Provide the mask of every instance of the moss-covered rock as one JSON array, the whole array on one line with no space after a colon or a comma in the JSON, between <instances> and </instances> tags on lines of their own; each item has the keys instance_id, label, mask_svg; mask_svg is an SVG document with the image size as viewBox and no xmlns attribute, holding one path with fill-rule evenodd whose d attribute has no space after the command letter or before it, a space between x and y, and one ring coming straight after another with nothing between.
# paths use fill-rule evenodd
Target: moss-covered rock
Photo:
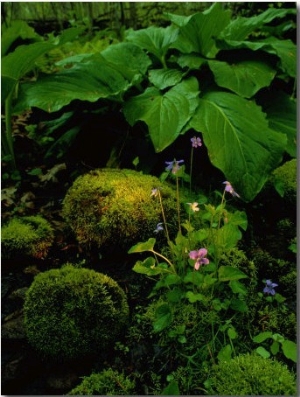
<instances>
[{"instance_id":1,"label":"moss-covered rock","mask_svg":"<svg viewBox=\"0 0 300 397\"><path fill-rule=\"evenodd\" d=\"M250 395L259 396L257 395L287 396L296 395L296 382L295 375L283 364L275 360L265 358L253 353L238 356L231 360L222 362L214 367L210 379L211 389L208 394L216 395L239 396Z\"/></svg>"},{"instance_id":2,"label":"moss-covered rock","mask_svg":"<svg viewBox=\"0 0 300 397\"><path fill-rule=\"evenodd\" d=\"M1 254L4 259L9 259L22 256L26 256L38 258L42 258L46 257L54 239L54 232L49 222L40 216L26 216L28 217L12 218L7 224L3 226L1 233L2 252Z\"/></svg>"},{"instance_id":3,"label":"moss-covered rock","mask_svg":"<svg viewBox=\"0 0 300 397\"><path fill-rule=\"evenodd\" d=\"M128 250L132 244L145 240L152 236L157 224L162 221L160 202L158 197L151 196L152 189L159 188L162 196L165 214L171 230L177 219L175 191L166 184L161 182L155 177L141 174L132 170L103 169L93 171L78 178L70 188L63 202L63 216L74 232L79 242L84 245L95 245L103 247L109 247Z\"/></svg>"},{"instance_id":4,"label":"moss-covered rock","mask_svg":"<svg viewBox=\"0 0 300 397\"><path fill-rule=\"evenodd\" d=\"M286 162L281 166L274 170L273 174L270 178L279 194L284 197L290 204L295 205L297 196L297 159L293 159Z\"/></svg>"},{"instance_id":5,"label":"moss-covered rock","mask_svg":"<svg viewBox=\"0 0 300 397\"><path fill-rule=\"evenodd\" d=\"M129 310L125 293L117 283L112 278L90 269L80 268L68 264L59 269L54 269L38 274L31 285L26 294L24 309L25 328L28 340L43 356L63 361L88 355L105 350L108 346L119 334L128 319Z\"/></svg>"},{"instance_id":6,"label":"moss-covered rock","mask_svg":"<svg viewBox=\"0 0 300 397\"><path fill-rule=\"evenodd\" d=\"M135 382L124 375L124 374L110 368L99 373L93 373L89 376L85 376L80 384L70 391L68 395L110 395L127 395L134 394Z\"/></svg>"}]
</instances>

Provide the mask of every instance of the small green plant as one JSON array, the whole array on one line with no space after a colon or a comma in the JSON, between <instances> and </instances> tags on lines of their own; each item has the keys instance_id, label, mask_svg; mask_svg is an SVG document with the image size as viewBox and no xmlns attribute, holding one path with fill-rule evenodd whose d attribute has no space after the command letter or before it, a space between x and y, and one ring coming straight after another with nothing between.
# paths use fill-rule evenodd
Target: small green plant
<instances>
[{"instance_id":1,"label":"small green plant","mask_svg":"<svg viewBox=\"0 0 300 397\"><path fill-rule=\"evenodd\" d=\"M171 228L175 226L177 209L176 202L176 197L172 188L165 183L161 182L155 177L141 174L134 170L103 169L93 171L78 178L70 188L63 202L63 216L74 232L79 242L83 245L94 244L100 248L116 246L121 250L126 250L139 238L146 238L152 235L160 216L160 204L151 198L151 189L157 186L161 189L165 202L165 212L169 219Z\"/></svg>"},{"instance_id":2,"label":"small green plant","mask_svg":"<svg viewBox=\"0 0 300 397\"><path fill-rule=\"evenodd\" d=\"M297 361L297 346L294 342L284 338L283 336L277 333L273 333L269 331L267 331L259 334L254 337L253 341L257 343L262 343L267 340L271 340L270 346L268 347L268 351L264 346L268 345L266 343L256 349L256 352L265 358L269 358L272 352L272 356L278 354L281 350L285 357L291 360L296 363Z\"/></svg>"},{"instance_id":3,"label":"small green plant","mask_svg":"<svg viewBox=\"0 0 300 397\"><path fill-rule=\"evenodd\" d=\"M164 208L164 201L159 188L152 189L152 198L160 203L162 221L157 224L156 234L165 232L168 248L162 253L154 249L156 238L151 238L147 241L136 244L130 249L128 253L138 253L151 252L153 256L137 261L132 270L150 277L160 277L153 289L151 296L154 300L154 312L152 309L153 333L161 333L161 344L171 346L175 343L186 348L185 353L186 358L199 354L200 349L205 357L209 356L213 359L218 352L224 356L224 343L226 348L226 355L234 353L233 341L237 336L232 320L239 313L244 313L248 310L246 301L247 289L240 280L249 277L237 267L220 264L221 257L234 248L242 235L239 228L246 229L247 225L247 220L244 212L236 211L232 213L227 210L225 196L227 192L235 197L239 197L230 183L226 181L220 204L216 206L205 204L200 208L198 202L186 203L186 219L181 219L181 213L177 212L178 233L173 243L170 238L167 219ZM184 174L182 170L184 160L166 162L166 170L172 178L176 178L176 191L177 203L180 203L179 180ZM194 318L184 319L190 305L195 308ZM197 224L201 226L195 230L192 224L192 220L198 217ZM222 312L230 313L226 321L222 317ZM199 329L203 329L203 334L199 335ZM196 339L194 329L198 329ZM192 346L197 352L192 352ZM195 358L190 360L196 362Z\"/></svg>"},{"instance_id":4,"label":"small green plant","mask_svg":"<svg viewBox=\"0 0 300 397\"><path fill-rule=\"evenodd\" d=\"M296 395L296 382L295 375L283 364L277 361L262 357L255 353L236 356L231 360L222 362L213 367L209 380L206 382L207 394L216 395L229 395L237 396L252 395L256 396L260 395L285 396L289 396Z\"/></svg>"},{"instance_id":5,"label":"small green plant","mask_svg":"<svg viewBox=\"0 0 300 397\"><path fill-rule=\"evenodd\" d=\"M135 388L135 382L128 377L116 370L110 368L98 373L93 373L89 376L85 376L80 384L70 391L67 395L87 395L85 396L94 395L129 395L134 394Z\"/></svg>"},{"instance_id":6,"label":"small green plant","mask_svg":"<svg viewBox=\"0 0 300 397\"><path fill-rule=\"evenodd\" d=\"M2 227L1 235L2 251L2 258L7 259L23 256L27 256L37 258L42 258L46 257L54 239L54 232L52 227L47 220L40 216L24 216L26 217L14 218Z\"/></svg>"},{"instance_id":7,"label":"small green plant","mask_svg":"<svg viewBox=\"0 0 300 397\"><path fill-rule=\"evenodd\" d=\"M60 361L81 357L105 350L114 339L120 334L128 319L129 310L125 293L114 279L89 269L75 267L68 264L59 269L53 269L37 275L27 292L24 306L25 326L27 337L31 345L45 357Z\"/></svg>"}]
</instances>

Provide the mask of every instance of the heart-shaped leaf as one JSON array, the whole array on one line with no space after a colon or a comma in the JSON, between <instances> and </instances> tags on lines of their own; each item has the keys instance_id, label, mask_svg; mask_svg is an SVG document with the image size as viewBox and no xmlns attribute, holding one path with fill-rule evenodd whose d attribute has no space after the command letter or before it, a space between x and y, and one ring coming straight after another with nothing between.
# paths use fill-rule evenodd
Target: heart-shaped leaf
<instances>
[{"instance_id":1,"label":"heart-shaped leaf","mask_svg":"<svg viewBox=\"0 0 300 397\"><path fill-rule=\"evenodd\" d=\"M203 133L203 138L212 164L223 171L227 180L231 182L235 189L245 201L251 201L262 188L271 171L277 167L281 160L287 141L286 136L270 129L265 115L255 103L230 93L220 92L209 92L203 96L193 118L189 124L194 129Z\"/></svg>"},{"instance_id":2,"label":"heart-shaped leaf","mask_svg":"<svg viewBox=\"0 0 300 397\"><path fill-rule=\"evenodd\" d=\"M155 88L148 88L143 94L130 98L124 105L124 113L128 122L132 125L139 120L144 121L148 126L150 136L156 152L162 151L176 139L184 127L191 118L198 105L198 83L196 79L192 77L179 83L164 94Z\"/></svg>"}]
</instances>

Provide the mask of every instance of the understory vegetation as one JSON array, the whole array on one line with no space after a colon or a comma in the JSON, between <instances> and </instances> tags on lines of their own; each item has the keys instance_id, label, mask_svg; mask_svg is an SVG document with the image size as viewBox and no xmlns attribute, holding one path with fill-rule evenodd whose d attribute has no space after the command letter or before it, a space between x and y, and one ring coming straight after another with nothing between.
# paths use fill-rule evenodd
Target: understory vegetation
<instances>
[{"instance_id":1,"label":"understory vegetation","mask_svg":"<svg viewBox=\"0 0 300 397\"><path fill-rule=\"evenodd\" d=\"M19 351L4 351L4 374L9 373L12 360L19 369L3 380L1 389L7 394L133 395L297 395L297 323L296 210L297 188L296 103L296 8L275 2L256 13L255 7L225 6L218 2L207 4L206 9L186 15L165 11L162 22L139 27L122 25L119 29L102 29L83 17L85 6L79 7L81 19L70 19L68 27L59 19L60 30L41 34L24 20L5 20L2 30L2 273L4 280L19 280L3 290L3 323L6 327L16 316L20 316L19 326L24 332L20 351L28 351L33 364L15 358ZM57 390L42 385L38 392L30 384L30 378L45 378L44 369L61 366L61 374L75 374ZM11 303L12 292L18 293L18 286L24 292L16 307Z\"/></svg>"}]
</instances>

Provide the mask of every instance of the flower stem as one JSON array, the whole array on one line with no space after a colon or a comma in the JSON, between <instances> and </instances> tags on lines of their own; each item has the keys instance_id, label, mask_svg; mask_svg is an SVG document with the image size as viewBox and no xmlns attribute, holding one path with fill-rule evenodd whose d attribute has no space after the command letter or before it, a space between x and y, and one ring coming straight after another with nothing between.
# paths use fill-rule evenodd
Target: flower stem
<instances>
[{"instance_id":1,"label":"flower stem","mask_svg":"<svg viewBox=\"0 0 300 397\"><path fill-rule=\"evenodd\" d=\"M177 196L177 204L178 220L178 229L181 234L181 228L180 211L180 203L179 196L180 198L179 193L179 179L180 178L176 177Z\"/></svg>"},{"instance_id":2,"label":"flower stem","mask_svg":"<svg viewBox=\"0 0 300 397\"><path fill-rule=\"evenodd\" d=\"M160 191L158 189L158 194L160 202L161 209L164 225L167 239L168 243L170 243L170 239L167 225L164 209L163 205Z\"/></svg>"},{"instance_id":3,"label":"flower stem","mask_svg":"<svg viewBox=\"0 0 300 397\"><path fill-rule=\"evenodd\" d=\"M192 146L191 150L190 163L190 194L191 194L192 178L193 162L193 157L194 149Z\"/></svg>"}]
</instances>

